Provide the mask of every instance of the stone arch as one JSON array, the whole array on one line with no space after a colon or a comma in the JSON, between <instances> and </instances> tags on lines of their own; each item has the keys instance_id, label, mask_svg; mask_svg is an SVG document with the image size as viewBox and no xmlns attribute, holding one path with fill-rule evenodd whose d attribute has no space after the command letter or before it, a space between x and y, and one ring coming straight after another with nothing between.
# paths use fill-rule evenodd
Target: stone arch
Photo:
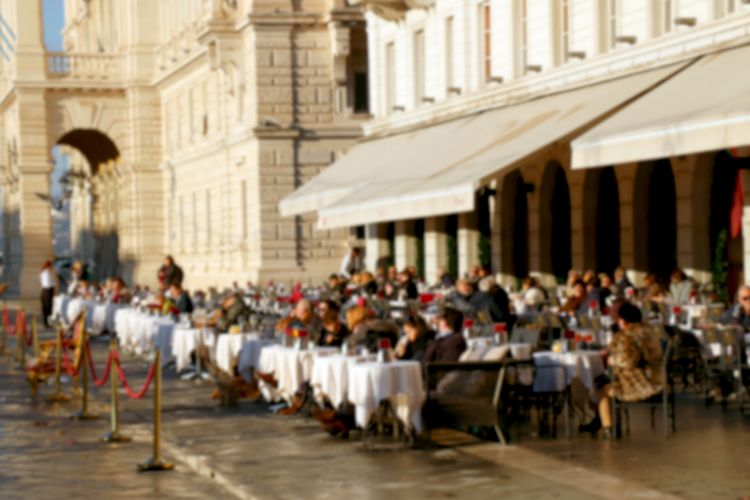
<instances>
[{"instance_id":1,"label":"stone arch","mask_svg":"<svg viewBox=\"0 0 750 500\"><path fill-rule=\"evenodd\" d=\"M552 160L546 164L541 178L539 198L539 225L540 271L553 276L560 280L564 280L572 265L572 245L571 204L569 188L565 171L558 161Z\"/></svg>"},{"instance_id":2,"label":"stone arch","mask_svg":"<svg viewBox=\"0 0 750 500\"><path fill-rule=\"evenodd\" d=\"M585 175L583 200L584 266L602 272L611 273L621 263L620 210L619 189L614 167L607 167L588 170Z\"/></svg>"},{"instance_id":3,"label":"stone arch","mask_svg":"<svg viewBox=\"0 0 750 500\"><path fill-rule=\"evenodd\" d=\"M677 266L677 224L675 179L670 161L666 159L640 163L637 169L633 187L633 225L636 231L634 239L634 262L636 270L653 273L660 279L667 280L671 271Z\"/></svg>"},{"instance_id":4,"label":"stone arch","mask_svg":"<svg viewBox=\"0 0 750 500\"><path fill-rule=\"evenodd\" d=\"M523 278L529 274L529 211L527 195L528 190L523 176L518 170L514 170L503 178L499 192L499 199L497 205L500 209L500 268L501 273L508 277Z\"/></svg>"}]
</instances>

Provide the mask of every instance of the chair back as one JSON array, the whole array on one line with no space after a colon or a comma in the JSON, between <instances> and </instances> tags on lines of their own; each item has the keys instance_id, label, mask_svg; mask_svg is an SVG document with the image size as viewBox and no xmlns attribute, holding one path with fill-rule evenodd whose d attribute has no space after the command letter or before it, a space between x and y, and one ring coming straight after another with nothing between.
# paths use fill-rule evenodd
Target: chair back
<instances>
[{"instance_id":1,"label":"chair back","mask_svg":"<svg viewBox=\"0 0 750 500\"><path fill-rule=\"evenodd\" d=\"M525 343L529 344L533 347L537 346L539 341L541 331L539 329L527 328L514 327L511 334L510 343Z\"/></svg>"}]
</instances>

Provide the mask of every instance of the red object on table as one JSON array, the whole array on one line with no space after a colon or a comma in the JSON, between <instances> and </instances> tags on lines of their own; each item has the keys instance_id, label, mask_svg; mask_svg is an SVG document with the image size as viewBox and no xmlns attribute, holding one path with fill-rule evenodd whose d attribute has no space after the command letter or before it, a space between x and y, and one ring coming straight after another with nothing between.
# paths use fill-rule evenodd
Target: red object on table
<instances>
[{"instance_id":1,"label":"red object on table","mask_svg":"<svg viewBox=\"0 0 750 500\"><path fill-rule=\"evenodd\" d=\"M682 313L682 308L679 306L674 306L672 309L673 314L678 315Z\"/></svg>"},{"instance_id":2,"label":"red object on table","mask_svg":"<svg viewBox=\"0 0 750 500\"><path fill-rule=\"evenodd\" d=\"M380 338L378 343L380 351L381 350L386 350L391 348L391 344L390 339L386 338Z\"/></svg>"},{"instance_id":3,"label":"red object on table","mask_svg":"<svg viewBox=\"0 0 750 500\"><path fill-rule=\"evenodd\" d=\"M436 296L434 293L423 293L422 295L421 293L419 298L421 304L427 304L431 303L435 300Z\"/></svg>"},{"instance_id":4,"label":"red object on table","mask_svg":"<svg viewBox=\"0 0 750 500\"><path fill-rule=\"evenodd\" d=\"M496 323L494 326L494 332L497 333L505 332L507 331L507 327L506 323Z\"/></svg>"},{"instance_id":5,"label":"red object on table","mask_svg":"<svg viewBox=\"0 0 750 500\"><path fill-rule=\"evenodd\" d=\"M599 301L593 300L589 302L589 309L598 309L599 307L599 303L597 302Z\"/></svg>"},{"instance_id":6,"label":"red object on table","mask_svg":"<svg viewBox=\"0 0 750 500\"><path fill-rule=\"evenodd\" d=\"M465 319L463 324L464 328L472 328L474 324L474 320L472 319Z\"/></svg>"},{"instance_id":7,"label":"red object on table","mask_svg":"<svg viewBox=\"0 0 750 500\"><path fill-rule=\"evenodd\" d=\"M571 330L565 330L564 337L566 339L574 339L575 337L575 333Z\"/></svg>"}]
</instances>

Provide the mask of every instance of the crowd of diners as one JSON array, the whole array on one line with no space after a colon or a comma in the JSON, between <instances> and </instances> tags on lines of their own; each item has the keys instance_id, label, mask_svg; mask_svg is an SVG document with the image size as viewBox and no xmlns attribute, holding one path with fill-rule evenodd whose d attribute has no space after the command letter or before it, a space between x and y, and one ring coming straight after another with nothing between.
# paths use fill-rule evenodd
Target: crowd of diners
<instances>
[{"instance_id":1,"label":"crowd of diners","mask_svg":"<svg viewBox=\"0 0 750 500\"><path fill-rule=\"evenodd\" d=\"M682 305L716 300L699 294L699 286L678 268L671 273L669 283L663 283L653 275L647 275L641 288L631 283L624 268L619 267L611 274L571 270L564 285L551 289L544 288L534 276L525 276L518 291L507 292L486 268L474 266L462 277L451 276L444 268L439 270L437 282L428 287L413 265L399 270L394 265L372 271L364 269L361 251L355 248L346 254L337 273L331 274L321 286L305 289L299 284L283 297L287 306L286 313L276 319L275 331L280 337L291 330L305 332L309 341L320 346L365 348L374 353L386 338L396 358L424 363L459 360L467 347L464 331L466 318L481 323L506 323L509 332L515 323L522 324L541 311L551 310L563 317L575 318L581 315L606 314L612 318L613 339L602 353L614 376L596 380L595 400L598 416L580 430L610 436L612 423L610 397L630 402L644 399L660 391L664 382L658 368L662 355L660 339L653 329L646 327L643 316L660 310L659 304ZM191 293L182 286L184 273L171 256L167 256L158 271L159 287L155 290L138 286L128 289L120 277L112 277L97 285L91 279L85 265L76 263L66 292L70 295L148 308L165 314L186 315L193 313L193 324L213 328L220 334L238 328L245 329L256 312L252 306L261 294L283 298L278 285L259 286L234 284L222 294L209 296L201 290ZM727 309L719 321L750 330L750 288L742 286L737 293L737 303ZM419 304L424 295L429 295L436 314L419 314L420 307L400 307L410 304ZM406 311L400 315L392 314L394 310Z\"/></svg>"}]
</instances>

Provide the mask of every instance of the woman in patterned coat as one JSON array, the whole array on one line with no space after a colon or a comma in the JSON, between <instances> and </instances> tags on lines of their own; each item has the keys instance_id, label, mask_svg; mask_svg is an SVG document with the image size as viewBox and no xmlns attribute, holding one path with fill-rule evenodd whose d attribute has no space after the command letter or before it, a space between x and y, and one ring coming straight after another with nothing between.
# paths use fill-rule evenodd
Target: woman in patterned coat
<instances>
[{"instance_id":1,"label":"woman in patterned coat","mask_svg":"<svg viewBox=\"0 0 750 500\"><path fill-rule=\"evenodd\" d=\"M615 334L609 348L608 364L613 368L614 380L600 387L596 395L598 402L598 416L589 424L581 426L580 430L594 433L603 427L605 437L611 437L612 418L610 397L621 401L630 402L648 399L661 391L664 383L662 371L662 352L659 333L653 329L642 323L641 312L637 307L629 303L624 303L619 309L619 332Z\"/></svg>"}]
</instances>

